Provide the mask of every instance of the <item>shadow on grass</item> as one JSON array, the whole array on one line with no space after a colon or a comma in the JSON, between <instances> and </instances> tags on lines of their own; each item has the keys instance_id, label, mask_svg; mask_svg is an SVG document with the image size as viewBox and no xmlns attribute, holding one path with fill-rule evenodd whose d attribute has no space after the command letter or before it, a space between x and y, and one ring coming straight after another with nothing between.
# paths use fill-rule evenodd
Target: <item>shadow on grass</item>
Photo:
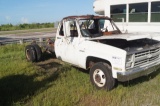
<instances>
[{"instance_id":1,"label":"shadow on grass","mask_svg":"<svg viewBox=\"0 0 160 106\"><path fill-rule=\"evenodd\" d=\"M39 69L38 73L36 73L33 75L23 75L25 74L19 75L12 75L5 77L1 79L0 80L0 106L10 106L17 102L24 104L30 99L31 99L33 95L36 95L37 91L39 91L40 89L41 92L47 89L51 86L52 86L51 82L56 81L56 80L59 76L61 72L61 70L60 69L48 71L45 71L50 68L57 67L60 65L57 63L45 63L42 65L40 65L40 67L46 69L46 70L40 71ZM35 79L38 77L40 77L42 76L46 76L44 77L40 81ZM48 67L49 66L51 67Z\"/></svg>"},{"instance_id":2,"label":"shadow on grass","mask_svg":"<svg viewBox=\"0 0 160 106\"><path fill-rule=\"evenodd\" d=\"M149 81L154 78L158 75L160 74L160 69L158 69L158 70L148 75L137 78L129 81L123 82L119 82L120 85L121 83L124 87L133 86L137 85L137 84Z\"/></svg>"},{"instance_id":3,"label":"shadow on grass","mask_svg":"<svg viewBox=\"0 0 160 106\"><path fill-rule=\"evenodd\" d=\"M87 70L73 66L73 67L79 71L89 75L90 69Z\"/></svg>"},{"instance_id":4,"label":"shadow on grass","mask_svg":"<svg viewBox=\"0 0 160 106\"><path fill-rule=\"evenodd\" d=\"M55 61L51 59L49 60L37 63L36 65L47 71L52 70L53 71L59 69L60 66L63 66L60 64L52 61Z\"/></svg>"},{"instance_id":5,"label":"shadow on grass","mask_svg":"<svg viewBox=\"0 0 160 106\"><path fill-rule=\"evenodd\" d=\"M42 56L42 61L44 61L48 60L52 58L53 59L57 58L56 57L55 53L50 53L44 52Z\"/></svg>"}]
</instances>

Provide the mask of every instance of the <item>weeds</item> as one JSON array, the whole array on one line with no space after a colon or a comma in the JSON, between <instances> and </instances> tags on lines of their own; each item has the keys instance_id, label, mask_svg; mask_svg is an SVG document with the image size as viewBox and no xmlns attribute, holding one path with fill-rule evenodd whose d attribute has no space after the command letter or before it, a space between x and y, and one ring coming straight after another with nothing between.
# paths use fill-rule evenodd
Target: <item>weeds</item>
<instances>
[{"instance_id":1,"label":"weeds","mask_svg":"<svg viewBox=\"0 0 160 106\"><path fill-rule=\"evenodd\" d=\"M139 78L129 82L121 83L119 81L119 85L111 91L107 92L106 90L96 90L91 84L89 78L89 74L84 70L73 67L67 64L62 64L53 59L49 59L38 63L30 63L26 61L24 53L24 49L25 45L9 45L0 47L0 105L6 105L11 106L9 105L22 106L76 106L102 106L100 105L109 106L145 106L149 105L160 106L160 98L159 94L160 90L160 77L159 70L156 72L148 76Z\"/></svg>"}]
</instances>

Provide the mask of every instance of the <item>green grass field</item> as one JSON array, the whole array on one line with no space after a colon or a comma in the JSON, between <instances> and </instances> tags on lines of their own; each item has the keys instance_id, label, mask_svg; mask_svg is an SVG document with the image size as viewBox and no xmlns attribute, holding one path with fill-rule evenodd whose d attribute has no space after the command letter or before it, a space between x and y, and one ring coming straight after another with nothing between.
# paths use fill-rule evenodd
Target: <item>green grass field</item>
<instances>
[{"instance_id":1,"label":"green grass field","mask_svg":"<svg viewBox=\"0 0 160 106\"><path fill-rule=\"evenodd\" d=\"M139 78L135 80L128 82L123 83L119 83L117 87L111 91L107 92L106 90L96 90L91 84L89 80L89 74L83 70L71 66L66 64L61 65L60 63L56 62L52 62L45 60L48 62L33 63L27 62L25 58L24 49L25 45L9 45L5 46L1 46L0 49L0 106L159 106L160 104L160 75L159 70L151 75Z\"/></svg>"}]
</instances>

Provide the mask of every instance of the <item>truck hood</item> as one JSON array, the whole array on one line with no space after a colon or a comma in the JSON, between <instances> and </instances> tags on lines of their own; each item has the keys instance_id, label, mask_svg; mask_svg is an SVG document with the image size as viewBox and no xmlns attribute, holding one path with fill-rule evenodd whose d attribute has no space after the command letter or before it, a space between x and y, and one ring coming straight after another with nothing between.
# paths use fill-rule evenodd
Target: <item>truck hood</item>
<instances>
[{"instance_id":1,"label":"truck hood","mask_svg":"<svg viewBox=\"0 0 160 106\"><path fill-rule=\"evenodd\" d=\"M95 40L108 39L123 39L128 41L140 39L146 38L150 39L153 37L151 35L147 34L143 33L145 34L139 33L129 33L125 34L119 34L107 36L102 36L94 38L90 38L89 40Z\"/></svg>"}]
</instances>

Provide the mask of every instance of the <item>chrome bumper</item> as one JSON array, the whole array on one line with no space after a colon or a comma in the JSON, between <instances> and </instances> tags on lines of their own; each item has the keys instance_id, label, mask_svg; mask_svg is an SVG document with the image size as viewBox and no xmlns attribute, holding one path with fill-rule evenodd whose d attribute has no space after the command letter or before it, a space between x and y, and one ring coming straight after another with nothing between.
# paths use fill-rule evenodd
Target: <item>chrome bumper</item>
<instances>
[{"instance_id":1,"label":"chrome bumper","mask_svg":"<svg viewBox=\"0 0 160 106\"><path fill-rule=\"evenodd\" d=\"M149 74L155 71L160 68L160 61L156 62L155 62L143 67L138 67L131 69L130 69L125 72L119 72L117 73L117 77L118 81L122 81L122 82L131 80L137 78L141 76L144 76Z\"/></svg>"}]
</instances>

